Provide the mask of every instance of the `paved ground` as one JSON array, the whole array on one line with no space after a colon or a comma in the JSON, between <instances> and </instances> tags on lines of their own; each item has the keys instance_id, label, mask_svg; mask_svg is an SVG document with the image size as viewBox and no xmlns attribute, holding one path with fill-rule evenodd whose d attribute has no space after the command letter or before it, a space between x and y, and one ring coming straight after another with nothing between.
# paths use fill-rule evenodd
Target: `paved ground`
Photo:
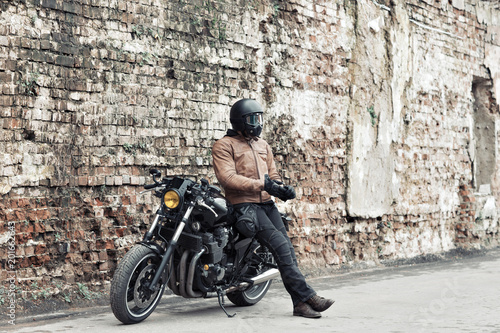
<instances>
[{"instance_id":1,"label":"paved ground","mask_svg":"<svg viewBox=\"0 0 500 333\"><path fill-rule=\"evenodd\" d=\"M75 312L71 316L48 320L38 316L34 322L8 327L6 322L0 324L0 332L151 332L229 332L233 333L256 332L456 332L500 332L500 250L494 250L480 256L474 256L461 259L343 274L329 277L308 280L310 284L322 295L336 299L336 303L324 313L322 319L308 319L292 316L291 303L281 283L274 283L265 299L255 306L243 308L228 306L229 312L238 312L234 318L227 318L218 306L217 299L189 300L174 296L166 296L155 312L144 323L128 326L122 325L116 320L108 307L100 307L84 311Z\"/></svg>"}]
</instances>

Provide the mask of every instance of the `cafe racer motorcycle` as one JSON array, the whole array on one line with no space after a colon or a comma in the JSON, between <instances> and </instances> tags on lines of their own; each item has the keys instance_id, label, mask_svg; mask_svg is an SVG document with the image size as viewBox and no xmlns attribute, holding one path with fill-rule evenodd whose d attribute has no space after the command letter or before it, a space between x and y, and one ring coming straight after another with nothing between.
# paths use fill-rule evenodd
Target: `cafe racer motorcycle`
<instances>
[{"instance_id":1,"label":"cafe racer motorcycle","mask_svg":"<svg viewBox=\"0 0 500 333\"><path fill-rule=\"evenodd\" d=\"M226 202L219 188L209 184L207 180L202 179L199 183L189 178L171 177L161 178L161 173L153 168L151 172L154 184L144 185L144 189L153 191L153 195L161 199L161 203L149 228L140 242L132 247L119 262L111 283L110 300L112 310L116 318L126 325L141 322L151 314L159 303L167 286L174 294L187 298L202 298L217 297L219 305L228 317L233 317L224 308L224 295L236 306L249 306L257 303L265 296L273 279L278 277L279 273L272 254L254 238L246 238L233 226ZM289 219L283 214L284 224Z\"/></svg>"}]
</instances>

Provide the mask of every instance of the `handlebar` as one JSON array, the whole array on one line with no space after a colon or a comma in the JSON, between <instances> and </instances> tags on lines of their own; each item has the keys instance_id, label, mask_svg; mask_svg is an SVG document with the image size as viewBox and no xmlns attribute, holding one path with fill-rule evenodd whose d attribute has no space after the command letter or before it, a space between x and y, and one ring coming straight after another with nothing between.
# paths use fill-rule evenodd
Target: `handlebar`
<instances>
[{"instance_id":1,"label":"handlebar","mask_svg":"<svg viewBox=\"0 0 500 333\"><path fill-rule=\"evenodd\" d=\"M218 217L218 214L209 206L204 202L202 198L199 198L197 201L197 203L198 205L203 207L207 209L212 212L215 216L216 217Z\"/></svg>"},{"instance_id":2,"label":"handlebar","mask_svg":"<svg viewBox=\"0 0 500 333\"><path fill-rule=\"evenodd\" d=\"M217 210L221 211L225 211L226 209L227 208L217 202L216 200L212 200L211 203Z\"/></svg>"}]
</instances>

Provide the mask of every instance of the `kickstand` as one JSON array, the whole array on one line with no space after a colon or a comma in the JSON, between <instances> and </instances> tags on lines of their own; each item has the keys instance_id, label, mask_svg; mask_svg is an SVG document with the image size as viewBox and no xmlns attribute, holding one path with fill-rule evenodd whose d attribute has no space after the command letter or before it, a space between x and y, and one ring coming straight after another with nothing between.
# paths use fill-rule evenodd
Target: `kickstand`
<instances>
[{"instance_id":1,"label":"kickstand","mask_svg":"<svg viewBox=\"0 0 500 333\"><path fill-rule=\"evenodd\" d=\"M235 313L231 315L228 313L224 306L224 294L222 290L217 290L217 293L219 305L223 311L224 311L228 318L231 318L235 316L237 314Z\"/></svg>"}]
</instances>

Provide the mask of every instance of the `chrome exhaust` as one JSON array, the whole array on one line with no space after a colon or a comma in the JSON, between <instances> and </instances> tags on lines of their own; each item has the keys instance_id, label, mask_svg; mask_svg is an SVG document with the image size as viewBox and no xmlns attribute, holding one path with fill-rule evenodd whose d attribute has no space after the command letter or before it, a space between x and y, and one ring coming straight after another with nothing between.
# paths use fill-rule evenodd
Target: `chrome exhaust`
<instances>
[{"instance_id":1,"label":"chrome exhaust","mask_svg":"<svg viewBox=\"0 0 500 333\"><path fill-rule=\"evenodd\" d=\"M253 281L253 285L256 285L279 277L280 273L278 269L274 268L272 268L259 275L252 278L250 279ZM247 288L250 286L250 282L242 282L237 286L233 286L227 289L225 293L229 293Z\"/></svg>"},{"instance_id":2,"label":"chrome exhaust","mask_svg":"<svg viewBox=\"0 0 500 333\"><path fill-rule=\"evenodd\" d=\"M187 272L186 274L187 266L187 262L189 254L189 250L185 250L182 255L181 257L180 264L180 274L178 282L179 282L179 291L181 295L185 298L189 298L189 296L186 292L186 284Z\"/></svg>"},{"instance_id":3,"label":"chrome exhaust","mask_svg":"<svg viewBox=\"0 0 500 333\"><path fill-rule=\"evenodd\" d=\"M202 250L194 255L189 266L189 271L188 269L186 284L185 289L188 296L192 298L202 297L204 295L200 292L197 292L193 291L193 287L194 277L196 265L200 257L206 252L206 248L203 248Z\"/></svg>"},{"instance_id":4,"label":"chrome exhaust","mask_svg":"<svg viewBox=\"0 0 500 333\"><path fill-rule=\"evenodd\" d=\"M168 280L168 286L172 291L175 295L181 296L177 285L176 270L174 266L173 268L173 257L172 255L169 261L168 268L168 269L170 273L170 277Z\"/></svg>"}]
</instances>

